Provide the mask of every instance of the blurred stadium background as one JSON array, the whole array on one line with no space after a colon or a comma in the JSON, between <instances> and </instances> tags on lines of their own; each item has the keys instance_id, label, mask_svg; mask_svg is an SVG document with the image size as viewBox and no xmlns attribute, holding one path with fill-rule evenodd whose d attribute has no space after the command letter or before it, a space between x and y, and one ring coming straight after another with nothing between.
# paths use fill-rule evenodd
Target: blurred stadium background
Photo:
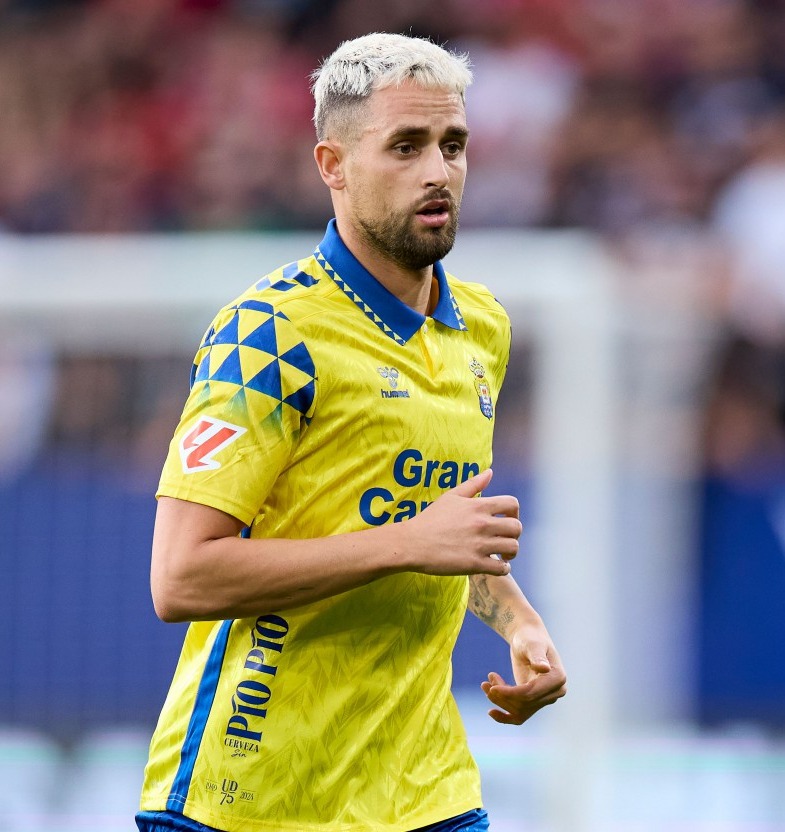
<instances>
[{"instance_id":1,"label":"blurred stadium background","mask_svg":"<svg viewBox=\"0 0 785 832\"><path fill-rule=\"evenodd\" d=\"M329 198L314 169L307 74L343 39L378 29L426 35L472 55L477 80L469 92L470 170L458 244L447 262L456 275L487 282L512 313L515 340L507 387L499 406L494 488L520 496L527 532L514 572L547 619L570 673L570 696L517 731L490 722L477 685L489 669L508 672L505 645L468 619L455 658L455 688L481 769L495 832L782 832L785 828L785 10L783 0L388 0L0 0L0 831L109 832L130 829L148 740L176 661L183 629L156 621L149 598L148 563L156 478L186 391L190 358L214 310L268 269L311 251L329 217Z\"/></svg>"}]
</instances>

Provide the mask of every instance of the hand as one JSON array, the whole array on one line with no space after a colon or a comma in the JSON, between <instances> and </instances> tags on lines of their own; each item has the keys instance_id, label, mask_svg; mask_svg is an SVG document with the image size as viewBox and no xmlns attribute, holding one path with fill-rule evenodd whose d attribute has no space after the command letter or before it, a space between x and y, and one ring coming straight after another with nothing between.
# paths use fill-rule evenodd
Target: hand
<instances>
[{"instance_id":1,"label":"hand","mask_svg":"<svg viewBox=\"0 0 785 832\"><path fill-rule=\"evenodd\" d=\"M469 575L474 574L507 575L511 569L507 561L515 557L518 551L518 539L522 530L517 499L511 496L481 497L476 496L491 482L492 470L487 469L443 494L421 513L401 525L401 533L407 535L406 548L413 560L408 566L410 570L435 575Z\"/></svg>"},{"instance_id":2,"label":"hand","mask_svg":"<svg viewBox=\"0 0 785 832\"><path fill-rule=\"evenodd\" d=\"M557 652L545 630L540 624L517 630L511 641L510 648L513 673L516 685L508 685L498 673L490 672L487 680L481 683L482 689L491 703L498 707L489 710L489 716L499 723L521 725L543 707L552 704L566 694L566 676Z\"/></svg>"}]
</instances>

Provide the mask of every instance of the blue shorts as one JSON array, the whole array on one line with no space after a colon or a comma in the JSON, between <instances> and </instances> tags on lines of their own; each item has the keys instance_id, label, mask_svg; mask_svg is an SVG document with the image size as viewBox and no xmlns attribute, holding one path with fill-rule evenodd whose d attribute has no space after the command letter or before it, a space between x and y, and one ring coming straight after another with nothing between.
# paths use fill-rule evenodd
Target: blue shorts
<instances>
[{"instance_id":1,"label":"blue shorts","mask_svg":"<svg viewBox=\"0 0 785 832\"><path fill-rule=\"evenodd\" d=\"M136 821L139 832L219 832L219 831L177 813L167 811L163 812L140 812L136 817ZM487 812L481 809L475 809L455 817L413 830L411 832L488 832L489 828Z\"/></svg>"}]
</instances>

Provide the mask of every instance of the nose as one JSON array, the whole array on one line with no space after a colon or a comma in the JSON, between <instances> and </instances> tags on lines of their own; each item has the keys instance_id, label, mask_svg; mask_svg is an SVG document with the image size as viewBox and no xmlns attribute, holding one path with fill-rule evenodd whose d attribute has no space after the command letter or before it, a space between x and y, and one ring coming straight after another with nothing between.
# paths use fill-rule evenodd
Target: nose
<instances>
[{"instance_id":1,"label":"nose","mask_svg":"<svg viewBox=\"0 0 785 832\"><path fill-rule=\"evenodd\" d=\"M423 185L427 188L445 188L449 183L449 174L445 160L440 146L434 145L433 147L429 147L427 152L423 154L424 167L423 172Z\"/></svg>"}]
</instances>

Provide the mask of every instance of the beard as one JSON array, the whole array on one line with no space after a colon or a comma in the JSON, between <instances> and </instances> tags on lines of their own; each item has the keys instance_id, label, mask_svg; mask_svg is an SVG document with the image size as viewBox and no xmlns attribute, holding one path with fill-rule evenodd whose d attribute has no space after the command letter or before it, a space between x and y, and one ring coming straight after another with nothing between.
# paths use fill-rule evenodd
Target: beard
<instances>
[{"instance_id":1,"label":"beard","mask_svg":"<svg viewBox=\"0 0 785 832\"><path fill-rule=\"evenodd\" d=\"M428 267L445 256L453 247L458 227L459 209L448 193L440 192L430 195L426 201L433 199L447 199L450 203L450 215L447 223L440 228L414 229L414 209L397 213L392 213L381 219L369 219L358 216L358 222L367 243L387 259L408 270L418 271Z\"/></svg>"}]
</instances>

